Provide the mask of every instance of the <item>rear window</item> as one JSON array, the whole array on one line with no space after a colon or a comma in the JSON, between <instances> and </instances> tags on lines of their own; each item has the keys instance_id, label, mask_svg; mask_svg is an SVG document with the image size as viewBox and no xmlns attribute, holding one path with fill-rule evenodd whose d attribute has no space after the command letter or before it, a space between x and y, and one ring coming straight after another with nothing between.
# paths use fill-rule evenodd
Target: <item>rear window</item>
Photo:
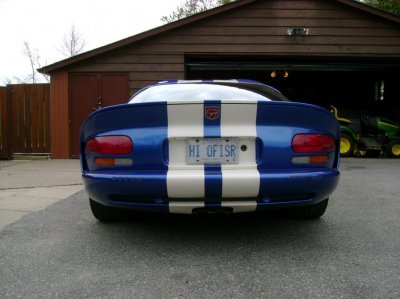
<instances>
[{"instance_id":1,"label":"rear window","mask_svg":"<svg viewBox=\"0 0 400 299\"><path fill-rule=\"evenodd\" d=\"M249 101L253 102L264 101L281 100L282 95L267 86L262 86L269 94L260 91L260 85L257 85L257 90L250 90L244 86L240 86L213 84L168 84L164 85L159 85L147 88L135 95L130 99L129 103L158 102L169 101L167 102L202 101L210 100L229 101Z\"/></svg>"}]
</instances>

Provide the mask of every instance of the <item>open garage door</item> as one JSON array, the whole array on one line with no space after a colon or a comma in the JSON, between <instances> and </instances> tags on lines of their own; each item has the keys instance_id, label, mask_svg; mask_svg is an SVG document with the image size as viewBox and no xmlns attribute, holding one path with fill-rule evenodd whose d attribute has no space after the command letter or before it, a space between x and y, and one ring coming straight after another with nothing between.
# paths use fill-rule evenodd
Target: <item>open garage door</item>
<instances>
[{"instance_id":1,"label":"open garage door","mask_svg":"<svg viewBox=\"0 0 400 299\"><path fill-rule=\"evenodd\" d=\"M378 61L344 61L320 59L309 60L287 59L286 60L253 58L199 57L186 57L186 79L253 79L275 87L292 100L315 104L325 107L332 105L345 109L352 109L365 112L370 115L376 115L385 116L396 121L400 121L400 85L397 78L400 70L400 62Z\"/></svg>"}]
</instances>

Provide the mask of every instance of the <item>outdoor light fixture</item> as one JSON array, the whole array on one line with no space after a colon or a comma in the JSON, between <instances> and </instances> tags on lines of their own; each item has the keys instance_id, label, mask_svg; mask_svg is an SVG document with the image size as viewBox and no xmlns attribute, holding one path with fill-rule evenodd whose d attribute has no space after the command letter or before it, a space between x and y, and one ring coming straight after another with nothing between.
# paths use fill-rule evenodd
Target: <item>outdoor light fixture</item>
<instances>
[{"instance_id":1,"label":"outdoor light fixture","mask_svg":"<svg viewBox=\"0 0 400 299\"><path fill-rule=\"evenodd\" d=\"M289 77L289 75L288 71L274 71L276 70L272 71L270 75L272 78L281 77L285 78Z\"/></svg>"},{"instance_id":2,"label":"outdoor light fixture","mask_svg":"<svg viewBox=\"0 0 400 299\"><path fill-rule=\"evenodd\" d=\"M308 28L304 28L296 27L294 28L288 28L287 30L287 34L290 36L305 36L309 35L310 31L310 29Z\"/></svg>"}]
</instances>

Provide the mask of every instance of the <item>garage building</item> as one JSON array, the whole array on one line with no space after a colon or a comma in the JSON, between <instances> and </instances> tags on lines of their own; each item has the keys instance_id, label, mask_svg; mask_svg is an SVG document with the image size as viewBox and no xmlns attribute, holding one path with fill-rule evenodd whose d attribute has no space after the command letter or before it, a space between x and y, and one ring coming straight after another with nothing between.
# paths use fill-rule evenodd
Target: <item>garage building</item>
<instances>
[{"instance_id":1,"label":"garage building","mask_svg":"<svg viewBox=\"0 0 400 299\"><path fill-rule=\"evenodd\" d=\"M400 121L400 86L399 82L400 62L400 17L377 10L351 0L239 0L232 3L183 19L44 67L40 71L51 75L51 146L52 158L66 158L79 156L79 129L85 117L92 111L100 107L127 102L129 96L142 87L157 81L172 79L254 79L268 84L280 90L292 100L312 103L327 107L331 105L350 108L381 115Z\"/></svg>"}]
</instances>

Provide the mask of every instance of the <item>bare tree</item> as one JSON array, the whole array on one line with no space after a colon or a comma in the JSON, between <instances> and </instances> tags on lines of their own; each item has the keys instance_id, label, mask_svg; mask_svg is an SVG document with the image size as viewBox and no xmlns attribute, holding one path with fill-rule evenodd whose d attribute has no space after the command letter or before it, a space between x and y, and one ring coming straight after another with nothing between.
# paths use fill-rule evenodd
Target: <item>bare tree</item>
<instances>
[{"instance_id":1,"label":"bare tree","mask_svg":"<svg viewBox=\"0 0 400 299\"><path fill-rule=\"evenodd\" d=\"M28 41L24 41L23 45L23 54L28 58L30 67L30 73L26 78L13 77L12 79L8 78L6 81L8 84L12 82L23 83L38 83L40 80L39 74L36 70L42 67L41 58L38 49L32 49ZM83 51L86 44L85 40L82 36L76 29L73 24L69 33L64 35L63 44L62 42L60 53L67 57L71 57L78 54ZM41 74L46 81L49 82L49 75Z\"/></svg>"},{"instance_id":2,"label":"bare tree","mask_svg":"<svg viewBox=\"0 0 400 299\"><path fill-rule=\"evenodd\" d=\"M32 83L36 83L37 82L37 78L36 73L37 73L36 68L36 62L38 61L39 57L38 50L32 50L30 46L28 41L24 41L24 54L29 60L31 71L30 75L26 79Z\"/></svg>"},{"instance_id":3,"label":"bare tree","mask_svg":"<svg viewBox=\"0 0 400 299\"><path fill-rule=\"evenodd\" d=\"M177 7L175 11L168 16L162 16L161 21L168 23L187 17L207 10L222 5L235 1L236 0L186 0L183 4Z\"/></svg>"},{"instance_id":4,"label":"bare tree","mask_svg":"<svg viewBox=\"0 0 400 299\"><path fill-rule=\"evenodd\" d=\"M10 77L6 77L2 79L2 84L0 84L4 86L9 85L13 83L13 79L10 78Z\"/></svg>"},{"instance_id":5,"label":"bare tree","mask_svg":"<svg viewBox=\"0 0 400 299\"><path fill-rule=\"evenodd\" d=\"M60 53L66 57L71 57L76 55L82 52L84 49L86 45L86 41L82 34L77 31L74 25L73 24L68 34L65 34L64 37L60 50L58 50Z\"/></svg>"},{"instance_id":6,"label":"bare tree","mask_svg":"<svg viewBox=\"0 0 400 299\"><path fill-rule=\"evenodd\" d=\"M39 81L38 74L36 70L41 67L40 59L41 59L39 52L37 49L32 49L30 46L28 41L24 41L24 45L23 52L25 56L29 59L30 67L31 71L29 75L24 79L23 79L16 77L12 78L18 83L23 83L25 82L36 83ZM42 74L44 78L48 83L50 78L46 75Z\"/></svg>"}]
</instances>

